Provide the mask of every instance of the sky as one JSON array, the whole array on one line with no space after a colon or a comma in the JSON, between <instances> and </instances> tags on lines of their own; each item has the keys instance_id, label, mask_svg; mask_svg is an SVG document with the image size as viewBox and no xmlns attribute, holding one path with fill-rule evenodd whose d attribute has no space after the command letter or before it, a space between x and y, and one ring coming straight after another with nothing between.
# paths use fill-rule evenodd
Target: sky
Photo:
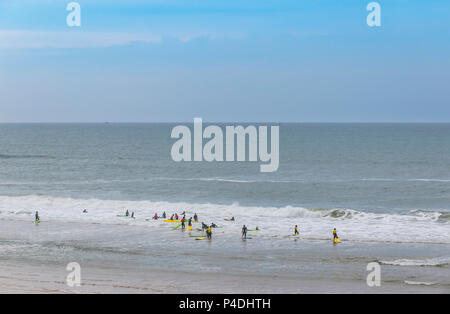
<instances>
[{"instance_id":1,"label":"sky","mask_svg":"<svg viewBox=\"0 0 450 314\"><path fill-rule=\"evenodd\" d=\"M366 21L368 0L77 0L81 8L81 27L69 27L66 22L68 0L0 0L0 122L191 122L195 116L209 122L450 122L450 0L377 0L381 8L381 27L369 27Z\"/></svg>"}]
</instances>

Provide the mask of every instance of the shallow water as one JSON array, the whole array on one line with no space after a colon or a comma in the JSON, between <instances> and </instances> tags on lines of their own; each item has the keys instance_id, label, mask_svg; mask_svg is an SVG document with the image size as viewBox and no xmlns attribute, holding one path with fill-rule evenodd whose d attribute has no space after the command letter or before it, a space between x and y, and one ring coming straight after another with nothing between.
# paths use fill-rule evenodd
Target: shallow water
<instances>
[{"instance_id":1,"label":"shallow water","mask_svg":"<svg viewBox=\"0 0 450 314\"><path fill-rule=\"evenodd\" d=\"M79 262L93 265L152 271L180 270L190 274L201 274L273 276L333 282L365 281L367 263L374 261L381 262L383 280L392 284L449 289L450 235L450 124L281 124L280 129L280 169L274 173L260 173L258 163L175 163L170 158L170 131L174 124L31 124L26 125L0 125L0 260ZM196 241L180 230L174 231L162 221L145 221L157 212L178 213L187 210L188 218L196 212L205 223L214 222L222 227L214 230L213 241ZM250 228L261 227L259 232L250 232L252 239L245 241L240 240L240 228L245 224ZM331 245L331 231L336 227L343 243L336 246ZM136 219L116 217L127 209L136 213ZM299 226L301 237L296 240L291 237L294 224ZM33 224L35 210L39 210L42 222L39 226ZM236 222L226 222L223 218L236 216ZM230 281L230 289L242 283ZM88 214L80 213L87 208Z\"/></svg>"}]
</instances>

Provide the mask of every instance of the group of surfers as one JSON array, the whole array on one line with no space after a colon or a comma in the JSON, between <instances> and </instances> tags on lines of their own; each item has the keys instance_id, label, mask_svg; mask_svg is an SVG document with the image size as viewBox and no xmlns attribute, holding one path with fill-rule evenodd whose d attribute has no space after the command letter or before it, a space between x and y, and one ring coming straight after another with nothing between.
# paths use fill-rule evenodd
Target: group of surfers
<instances>
[{"instance_id":1,"label":"group of surfers","mask_svg":"<svg viewBox=\"0 0 450 314\"><path fill-rule=\"evenodd\" d=\"M202 221L202 230L206 230L206 235L208 239L212 239L212 228L217 228L218 226L212 222L209 226ZM187 222L188 222L188 229L192 229L192 222L198 222L198 216L195 212L194 216L189 218ZM243 225L241 232L241 237L246 240L248 230L247 226ZM185 230L186 216L185 210L183 211L181 220L181 228ZM161 218L165 219L167 216L165 210L162 215L163 216L159 216L156 212L152 219L157 220ZM335 227L332 232L333 238L333 242L336 242L339 238ZM171 215L170 220L179 220L179 214L175 213ZM294 236L299 236L299 230L297 224L294 227ZM35 215L35 220L36 222L40 221L39 213L36 210ZM128 217L130 216L129 210L126 210L125 216ZM234 216L230 219L224 219L230 221L235 221ZM134 218L134 211L131 214L131 218ZM83 209L83 213L87 213L87 209ZM260 230L257 226L255 230Z\"/></svg>"}]
</instances>

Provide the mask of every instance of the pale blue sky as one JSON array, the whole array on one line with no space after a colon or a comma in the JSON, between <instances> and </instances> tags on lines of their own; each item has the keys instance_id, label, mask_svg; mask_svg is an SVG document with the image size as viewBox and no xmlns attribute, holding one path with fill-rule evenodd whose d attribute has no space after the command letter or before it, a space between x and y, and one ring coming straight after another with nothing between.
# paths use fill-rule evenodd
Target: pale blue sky
<instances>
[{"instance_id":1,"label":"pale blue sky","mask_svg":"<svg viewBox=\"0 0 450 314\"><path fill-rule=\"evenodd\" d=\"M78 29L66 26L66 0L0 0L0 122L94 122L113 121L134 122L189 121L198 116L207 121L392 122L450 122L450 1L389 0L381 2L381 28L369 28L366 23L368 0L298 0L294 1L242 0L165 0L80 0L82 25Z\"/></svg>"}]
</instances>

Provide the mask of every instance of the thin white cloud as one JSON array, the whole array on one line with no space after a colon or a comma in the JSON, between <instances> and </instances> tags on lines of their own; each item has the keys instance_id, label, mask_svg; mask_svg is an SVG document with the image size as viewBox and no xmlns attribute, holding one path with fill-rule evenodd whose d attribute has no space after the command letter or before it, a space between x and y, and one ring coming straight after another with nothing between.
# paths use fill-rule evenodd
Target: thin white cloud
<instances>
[{"instance_id":1,"label":"thin white cloud","mask_svg":"<svg viewBox=\"0 0 450 314\"><path fill-rule=\"evenodd\" d=\"M141 33L96 32L70 31L59 32L53 31L10 30L0 30L0 49L11 48L21 49L34 48L97 48L118 46L122 46L137 42L157 44L162 42L164 38L174 38L180 42L187 43L202 38L210 40L214 40L218 38L226 38L238 40L245 38L246 34L237 32L236 33L218 34L214 32L194 31L179 32L173 31L149 34Z\"/></svg>"},{"instance_id":2,"label":"thin white cloud","mask_svg":"<svg viewBox=\"0 0 450 314\"><path fill-rule=\"evenodd\" d=\"M84 48L105 47L120 46L129 44L134 42L157 43L161 42L162 37L158 35L126 33L100 32L92 32L70 31L63 32L43 31L13 30L0 30L0 48Z\"/></svg>"}]
</instances>

